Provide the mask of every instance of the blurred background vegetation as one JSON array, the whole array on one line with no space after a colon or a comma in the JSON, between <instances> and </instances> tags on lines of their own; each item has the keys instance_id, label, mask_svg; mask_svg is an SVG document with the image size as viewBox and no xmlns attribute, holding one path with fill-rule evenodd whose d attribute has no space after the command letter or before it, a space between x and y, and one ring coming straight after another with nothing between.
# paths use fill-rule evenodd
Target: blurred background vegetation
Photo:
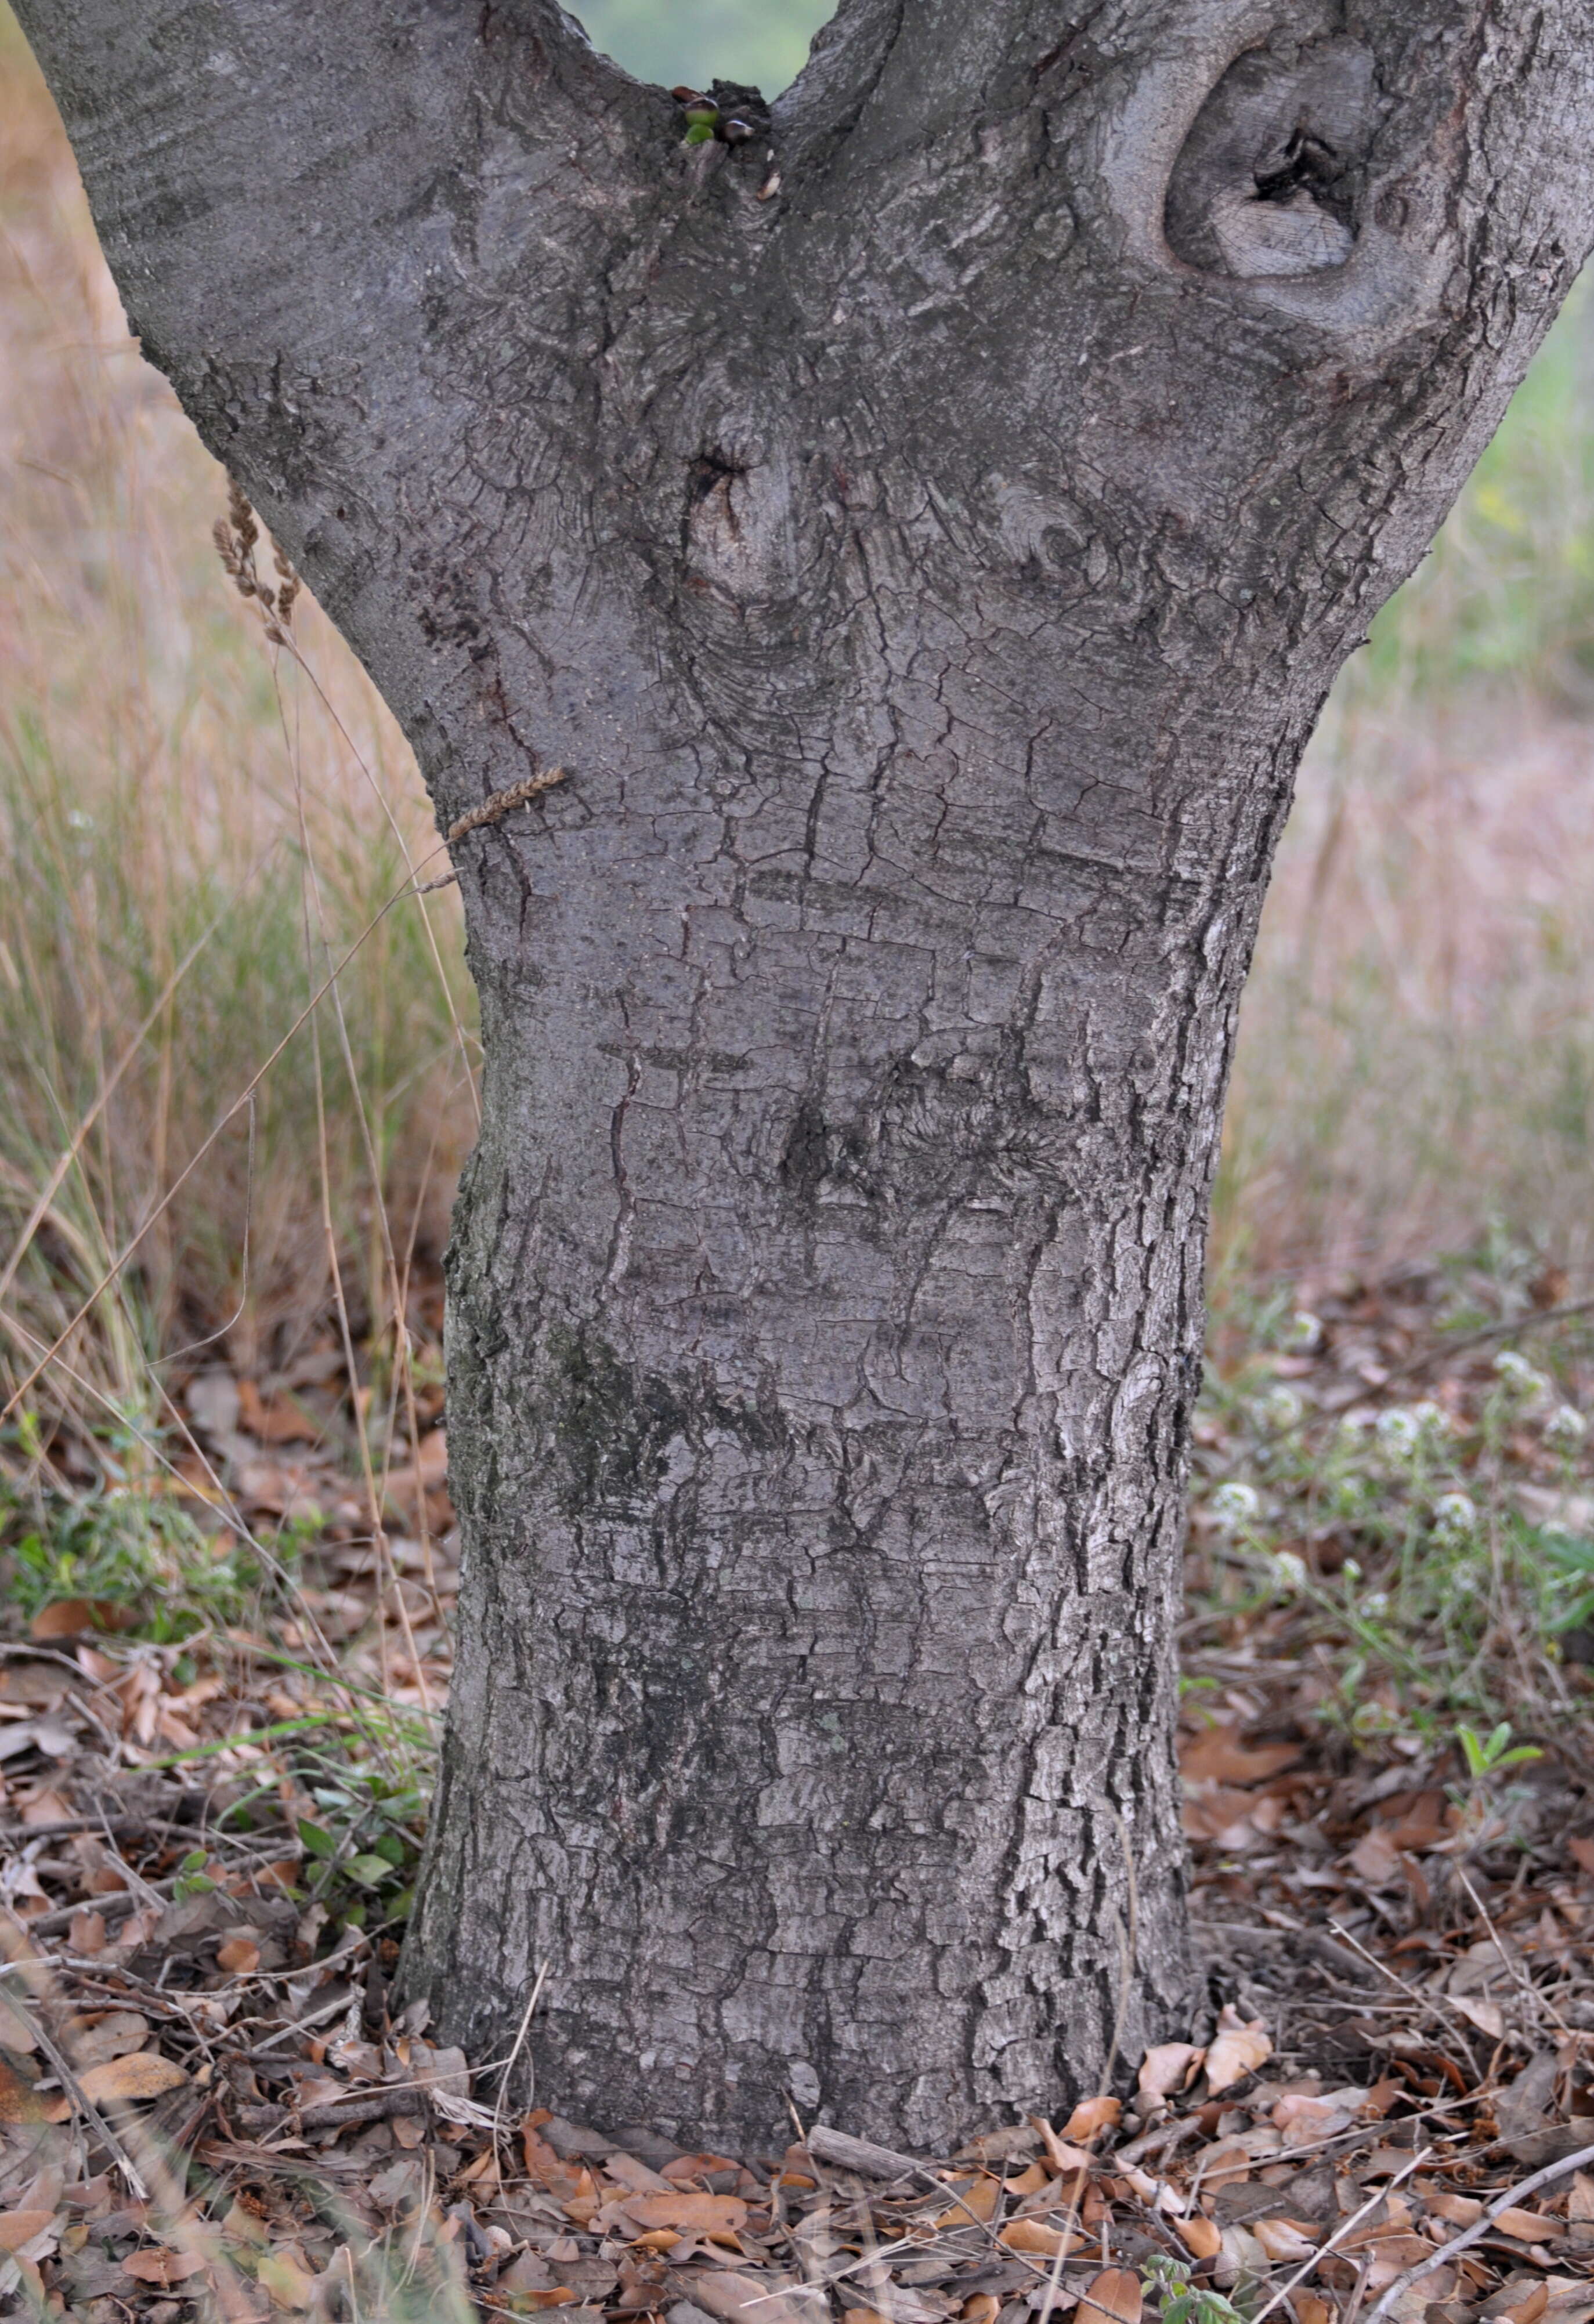
<instances>
[{"instance_id":1,"label":"blurred background vegetation","mask_svg":"<svg viewBox=\"0 0 1594 2324\"><path fill-rule=\"evenodd\" d=\"M308 604L295 654L274 653L218 568L209 536L226 484L126 335L55 115L10 18L0 10L0 821L8 906L0 922L0 1373L15 1384L141 1229L140 1257L71 1334L48 1394L150 1411L167 1361L204 1340L241 1370L291 1360L343 1297L354 1330L375 1344L403 1300L407 1268L434 1259L474 1120L475 1023L451 894L383 907L438 841L409 752L349 654ZM1586 1284L1594 1093L1594 344L1582 296L1559 325L1435 549L1345 674L1305 766L1247 1000L1218 1206L1213 1278L1220 1292L1331 1262L1374 1273L1411 1256L1504 1237ZM824 6L594 0L586 19L597 42L649 78L754 79L773 92L796 71ZM358 944L329 1001L292 1031L333 964Z\"/></svg>"}]
</instances>

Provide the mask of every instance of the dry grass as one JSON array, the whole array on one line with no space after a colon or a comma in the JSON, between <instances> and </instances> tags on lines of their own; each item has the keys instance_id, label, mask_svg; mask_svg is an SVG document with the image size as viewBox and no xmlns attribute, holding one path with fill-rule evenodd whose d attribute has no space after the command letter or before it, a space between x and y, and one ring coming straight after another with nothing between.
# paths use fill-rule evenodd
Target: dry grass
<instances>
[{"instance_id":1,"label":"dry grass","mask_svg":"<svg viewBox=\"0 0 1594 2324\"><path fill-rule=\"evenodd\" d=\"M71 1360L115 1403L148 1408L148 1361L212 1332L243 1370L281 1361L327 1322L339 1276L355 1338L382 1332L407 1250L438 1247L455 1174L472 1131L468 993L451 895L404 902L380 920L338 987L170 1199L165 1198L320 983L437 838L407 748L341 642L302 600L295 628L329 705L227 584L209 539L226 483L125 334L57 123L9 17L0 17L0 831L12 908L0 942L0 1283L32 1212L45 1213L1 1296L0 1389L12 1388L130 1237L144 1230L136 1259L72 1342ZM1556 336L1432 560L1345 679L1306 767L1247 1001L1217 1214L1219 1285L1332 1254L1366 1267L1477 1237L1494 1222L1577 1271L1589 1261L1586 1190L1594 1093L1594 791L1585 766L1594 675L1594 436L1588 414L1589 325L1573 314ZM616 39L626 0L593 28Z\"/></svg>"},{"instance_id":2,"label":"dry grass","mask_svg":"<svg viewBox=\"0 0 1594 2324\"><path fill-rule=\"evenodd\" d=\"M1345 671L1303 767L1245 1007L1218 1205L1215 1258L1222 1277L1337 1259L1373 1270L1503 1231L1584 1279L1594 1254L1588 1192L1594 1134L1594 300L1585 281L1549 342L1427 563L1376 623L1371 645Z\"/></svg>"},{"instance_id":3,"label":"dry grass","mask_svg":"<svg viewBox=\"0 0 1594 2324\"><path fill-rule=\"evenodd\" d=\"M383 1238L435 1247L473 1121L468 999L451 895L403 903L379 922L338 984L338 1008L294 1041L167 1204L161 1201L321 982L437 838L407 748L341 641L302 599L295 619L305 667L265 642L259 616L227 584L209 536L227 489L162 382L139 361L103 268L59 126L8 17L0 32L0 831L11 897L0 949L0 1281L43 1194L49 1202L3 1301L8 1326L0 1368L13 1381L129 1238L146 1228L134 1264L73 1344L74 1361L118 1402L143 1402L144 1359L226 1325L232 1355L246 1366L282 1359L326 1314L335 1258L358 1330L381 1323L393 1296Z\"/></svg>"}]
</instances>

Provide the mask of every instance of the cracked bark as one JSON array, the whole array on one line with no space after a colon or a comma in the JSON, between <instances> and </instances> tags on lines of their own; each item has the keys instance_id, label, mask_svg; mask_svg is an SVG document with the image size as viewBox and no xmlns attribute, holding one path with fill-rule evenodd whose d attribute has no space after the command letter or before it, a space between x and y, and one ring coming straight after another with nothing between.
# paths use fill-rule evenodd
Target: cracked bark
<instances>
[{"instance_id":1,"label":"cracked bark","mask_svg":"<svg viewBox=\"0 0 1594 2324\"><path fill-rule=\"evenodd\" d=\"M1185 2024L1192 1994L1170 1729L1185 1432L1200 1351L1203 1226L1236 1010L1296 760L1335 669L1433 532L1589 245L1594 5L1319 0L848 0L756 147L683 149L673 106L596 56L547 1L18 0L65 115L134 327L366 660L415 744L444 825L545 763L571 779L457 846L486 1041L485 1129L461 1194L450 1263L450 1451L468 1553L459 1676L407 1979L449 2038L502 2055L544 1960L538 2087L568 2112L755 2146L782 2135L784 2096L871 2137L927 2145L1097 2086L1123 1998L1123 2052Z\"/></svg>"}]
</instances>

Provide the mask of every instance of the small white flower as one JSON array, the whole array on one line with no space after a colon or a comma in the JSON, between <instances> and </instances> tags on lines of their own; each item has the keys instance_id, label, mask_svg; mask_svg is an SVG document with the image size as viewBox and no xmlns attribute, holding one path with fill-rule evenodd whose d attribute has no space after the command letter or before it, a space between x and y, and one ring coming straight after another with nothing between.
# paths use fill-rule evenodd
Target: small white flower
<instances>
[{"instance_id":1,"label":"small white flower","mask_svg":"<svg viewBox=\"0 0 1594 2324\"><path fill-rule=\"evenodd\" d=\"M1354 1582L1360 1579L1363 1570L1359 1562L1353 1558L1345 1558L1340 1570L1345 1578Z\"/></svg>"},{"instance_id":2,"label":"small white flower","mask_svg":"<svg viewBox=\"0 0 1594 2324\"><path fill-rule=\"evenodd\" d=\"M1544 1375L1516 1351L1508 1350L1501 1352L1494 1360L1492 1369L1502 1382L1525 1397L1535 1396L1548 1388L1549 1383Z\"/></svg>"},{"instance_id":3,"label":"small white flower","mask_svg":"<svg viewBox=\"0 0 1594 2324\"><path fill-rule=\"evenodd\" d=\"M1386 1611L1389 1602L1387 1592L1377 1591L1369 1593L1362 1602L1362 1609L1365 1613L1375 1616Z\"/></svg>"},{"instance_id":4,"label":"small white flower","mask_svg":"<svg viewBox=\"0 0 1594 2324\"><path fill-rule=\"evenodd\" d=\"M1447 1540L1460 1540L1474 1533L1478 1525L1478 1513L1471 1498L1463 1491L1452 1490L1440 1496L1432 1508L1435 1532Z\"/></svg>"},{"instance_id":5,"label":"small white flower","mask_svg":"<svg viewBox=\"0 0 1594 2324\"><path fill-rule=\"evenodd\" d=\"M1282 1384L1274 1388L1257 1400L1254 1407L1256 1419L1263 1425L1275 1432L1285 1433L1300 1425L1303 1413L1302 1400L1294 1390Z\"/></svg>"},{"instance_id":6,"label":"small white flower","mask_svg":"<svg viewBox=\"0 0 1594 2324\"><path fill-rule=\"evenodd\" d=\"M1212 1515L1227 1530L1234 1530L1254 1522L1260 1512L1260 1497L1253 1487L1242 1481L1229 1480L1219 1486L1211 1498L1210 1508Z\"/></svg>"},{"instance_id":7,"label":"small white flower","mask_svg":"<svg viewBox=\"0 0 1594 2324\"><path fill-rule=\"evenodd\" d=\"M1588 1434L1588 1424L1584 1416L1571 1405L1561 1404L1551 1415L1544 1426L1544 1435L1547 1443L1558 1449L1571 1452L1582 1443Z\"/></svg>"},{"instance_id":8,"label":"small white flower","mask_svg":"<svg viewBox=\"0 0 1594 2324\"><path fill-rule=\"evenodd\" d=\"M94 819L92 816L80 808L73 807L67 812L66 822L73 831L85 832L94 829Z\"/></svg>"},{"instance_id":9,"label":"small white flower","mask_svg":"<svg viewBox=\"0 0 1594 2324\"><path fill-rule=\"evenodd\" d=\"M1310 1354L1317 1352L1323 1343L1325 1332L1321 1319L1311 1312L1303 1309L1298 1311L1292 1316L1284 1334L1284 1344L1290 1352Z\"/></svg>"},{"instance_id":10,"label":"small white flower","mask_svg":"<svg viewBox=\"0 0 1594 2324\"><path fill-rule=\"evenodd\" d=\"M1277 1589L1291 1595L1299 1591L1307 1581L1307 1570L1304 1561L1295 1551L1284 1550L1273 1554L1268 1560L1270 1576Z\"/></svg>"},{"instance_id":11,"label":"small white flower","mask_svg":"<svg viewBox=\"0 0 1594 2324\"><path fill-rule=\"evenodd\" d=\"M1447 1416L1441 1406L1431 1399L1425 1399L1412 1407L1413 1417L1425 1433L1439 1434L1446 1431L1449 1425Z\"/></svg>"},{"instance_id":12,"label":"small white flower","mask_svg":"<svg viewBox=\"0 0 1594 2324\"><path fill-rule=\"evenodd\" d=\"M1380 1443L1392 1453L1405 1454L1414 1451L1421 1440L1423 1428L1416 1414L1408 1407L1395 1406L1380 1413L1376 1422L1376 1432Z\"/></svg>"}]
</instances>

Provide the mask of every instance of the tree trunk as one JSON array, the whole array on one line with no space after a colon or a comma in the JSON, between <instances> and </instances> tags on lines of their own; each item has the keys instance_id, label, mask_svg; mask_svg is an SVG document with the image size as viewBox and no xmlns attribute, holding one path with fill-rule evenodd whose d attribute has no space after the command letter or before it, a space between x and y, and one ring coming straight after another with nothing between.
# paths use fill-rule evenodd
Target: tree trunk
<instances>
[{"instance_id":1,"label":"tree trunk","mask_svg":"<svg viewBox=\"0 0 1594 2324\"><path fill-rule=\"evenodd\" d=\"M146 345L343 624L414 739L444 824L556 761L567 780L456 843L487 1047L484 1132L461 1193L449 1266L450 1459L467 1553L457 1683L407 1979L448 2037L502 2056L546 1963L533 2052L542 2093L569 2112L758 2148L798 2110L925 2147L1087 2091L1193 2009L1172 1733L1185 1434L1200 1359L1203 1230L1237 1007L1295 762L1334 669L1432 533L1589 244L1594 7L1242 0L848 0L766 135L689 149L680 112L594 56L547 1L349 0L320 33L294 0L22 0Z\"/></svg>"}]
</instances>

